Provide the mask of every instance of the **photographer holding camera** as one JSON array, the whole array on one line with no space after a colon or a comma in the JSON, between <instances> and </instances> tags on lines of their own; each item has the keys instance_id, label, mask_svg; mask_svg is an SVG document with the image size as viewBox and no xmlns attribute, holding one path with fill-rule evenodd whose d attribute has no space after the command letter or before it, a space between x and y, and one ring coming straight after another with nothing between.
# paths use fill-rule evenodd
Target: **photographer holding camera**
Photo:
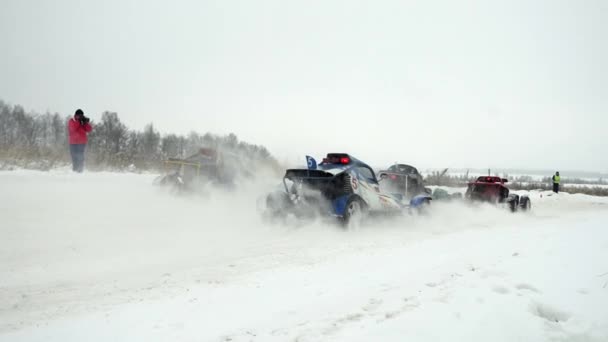
<instances>
[{"instance_id":1,"label":"photographer holding camera","mask_svg":"<svg viewBox=\"0 0 608 342\"><path fill-rule=\"evenodd\" d=\"M84 155L87 142L88 141L87 134L92 131L92 125L89 123L90 119L86 117L81 109L77 109L74 115L74 117L69 120L68 125L69 139L70 151L73 167L73 171L80 173L83 172L85 157Z\"/></svg>"}]
</instances>

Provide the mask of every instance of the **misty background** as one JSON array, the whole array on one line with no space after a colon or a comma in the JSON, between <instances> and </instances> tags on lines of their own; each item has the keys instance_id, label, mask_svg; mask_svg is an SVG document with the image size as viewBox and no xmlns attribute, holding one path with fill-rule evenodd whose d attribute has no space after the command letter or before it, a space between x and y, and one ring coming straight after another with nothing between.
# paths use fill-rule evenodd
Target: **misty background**
<instances>
[{"instance_id":1,"label":"misty background","mask_svg":"<svg viewBox=\"0 0 608 342\"><path fill-rule=\"evenodd\" d=\"M233 133L245 141L265 146L279 161L300 161L305 153L319 157L330 151L346 151L376 166L399 161L424 167L502 167L539 169L608 171L606 151L608 55L608 3L600 1L516 1L510 2L386 1L379 3L360 1L176 1L3 1L0 16L0 98L9 103L23 105L28 111L72 114L77 107L98 122L103 111L117 112L126 126L141 130L150 122L162 133L212 132L221 136Z\"/></svg>"}]
</instances>

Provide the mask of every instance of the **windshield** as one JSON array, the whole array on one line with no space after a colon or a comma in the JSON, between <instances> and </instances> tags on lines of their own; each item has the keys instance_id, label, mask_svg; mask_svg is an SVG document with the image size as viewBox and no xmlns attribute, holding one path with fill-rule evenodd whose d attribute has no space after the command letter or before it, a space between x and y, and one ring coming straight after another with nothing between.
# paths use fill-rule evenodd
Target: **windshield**
<instances>
[{"instance_id":1,"label":"windshield","mask_svg":"<svg viewBox=\"0 0 608 342\"><path fill-rule=\"evenodd\" d=\"M390 167L389 168L388 170L393 172L411 174L416 174L418 173L417 169L411 166L402 164L398 164L400 165L394 165Z\"/></svg>"}]
</instances>

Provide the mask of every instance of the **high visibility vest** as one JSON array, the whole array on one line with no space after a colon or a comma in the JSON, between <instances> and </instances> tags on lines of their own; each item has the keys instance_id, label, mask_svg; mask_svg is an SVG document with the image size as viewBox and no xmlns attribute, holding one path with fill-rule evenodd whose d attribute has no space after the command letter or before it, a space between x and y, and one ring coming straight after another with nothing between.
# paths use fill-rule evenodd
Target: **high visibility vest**
<instances>
[{"instance_id":1,"label":"high visibility vest","mask_svg":"<svg viewBox=\"0 0 608 342\"><path fill-rule=\"evenodd\" d=\"M553 178L553 183L558 184L560 183L560 176L556 175L554 175Z\"/></svg>"}]
</instances>

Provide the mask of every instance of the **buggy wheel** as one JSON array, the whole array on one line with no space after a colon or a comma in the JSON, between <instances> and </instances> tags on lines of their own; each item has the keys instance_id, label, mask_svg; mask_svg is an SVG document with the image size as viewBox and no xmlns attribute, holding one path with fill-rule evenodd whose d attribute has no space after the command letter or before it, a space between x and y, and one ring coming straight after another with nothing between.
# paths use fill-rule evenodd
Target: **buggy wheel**
<instances>
[{"instance_id":1,"label":"buggy wheel","mask_svg":"<svg viewBox=\"0 0 608 342\"><path fill-rule=\"evenodd\" d=\"M520 199L518 195L513 195L508 203L510 211L513 212L517 212L518 208L519 210L520 203Z\"/></svg>"},{"instance_id":2,"label":"buggy wheel","mask_svg":"<svg viewBox=\"0 0 608 342\"><path fill-rule=\"evenodd\" d=\"M182 178L179 174L176 173L167 175L159 177L156 181L155 179L155 183L166 189L171 193L181 193L185 188L185 186Z\"/></svg>"},{"instance_id":3,"label":"buggy wheel","mask_svg":"<svg viewBox=\"0 0 608 342\"><path fill-rule=\"evenodd\" d=\"M512 212L516 212L518 208L518 206L516 202L517 201L510 201L509 204L509 210Z\"/></svg>"},{"instance_id":4,"label":"buggy wheel","mask_svg":"<svg viewBox=\"0 0 608 342\"><path fill-rule=\"evenodd\" d=\"M361 223L365 216L365 208L363 203L360 199L356 198L352 198L347 202L343 218L343 225L345 228L350 230L360 228Z\"/></svg>"},{"instance_id":5,"label":"buggy wheel","mask_svg":"<svg viewBox=\"0 0 608 342\"><path fill-rule=\"evenodd\" d=\"M522 197L520 203L520 207L522 211L529 211L531 208L531 202L529 198L527 197Z\"/></svg>"},{"instance_id":6,"label":"buggy wheel","mask_svg":"<svg viewBox=\"0 0 608 342\"><path fill-rule=\"evenodd\" d=\"M284 219L287 215L291 208L291 203L290 199L288 195L282 192L275 192L267 195L266 200L266 209L269 216L273 218Z\"/></svg>"}]
</instances>

